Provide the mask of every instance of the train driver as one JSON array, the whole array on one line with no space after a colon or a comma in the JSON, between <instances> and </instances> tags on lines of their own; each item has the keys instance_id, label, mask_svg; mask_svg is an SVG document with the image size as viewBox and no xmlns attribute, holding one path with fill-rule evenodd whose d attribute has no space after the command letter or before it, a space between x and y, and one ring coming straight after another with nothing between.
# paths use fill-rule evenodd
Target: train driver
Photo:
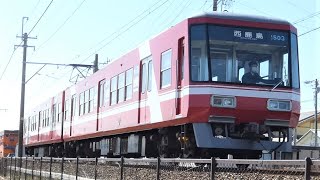
<instances>
[{"instance_id":1,"label":"train driver","mask_svg":"<svg viewBox=\"0 0 320 180\"><path fill-rule=\"evenodd\" d=\"M258 71L258 63L255 61L251 61L249 64L249 69L250 71L246 73L242 76L242 83L249 84L257 84L255 83L263 82L263 80L259 74L257 73Z\"/></svg>"}]
</instances>

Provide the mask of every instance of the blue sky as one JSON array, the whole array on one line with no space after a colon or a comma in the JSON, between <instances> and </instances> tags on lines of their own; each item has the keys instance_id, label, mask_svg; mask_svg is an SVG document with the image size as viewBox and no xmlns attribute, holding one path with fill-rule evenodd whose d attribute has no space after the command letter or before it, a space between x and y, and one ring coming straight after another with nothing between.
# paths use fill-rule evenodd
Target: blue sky
<instances>
[{"instance_id":1,"label":"blue sky","mask_svg":"<svg viewBox=\"0 0 320 180\"><path fill-rule=\"evenodd\" d=\"M35 52L32 48L28 49L28 61L59 63L74 63L91 64L94 58L93 54L98 53L100 63L104 63L109 59L115 59L144 41L193 14L205 11L212 11L212 0L139 0L135 1L75 0L54 0L38 24L29 36L38 36L36 40L29 40L28 44L37 47ZM320 11L320 0L234 0L230 7L226 7L229 13L240 13L266 16L284 19L293 23L299 20L304 20L294 25L298 28L298 35L320 26L320 14L312 18L307 18L309 15ZM28 33L52 0L0 0L0 76L3 72L13 51L13 46L22 42L15 36L21 34L21 24L23 15L29 17L24 28ZM20 94L22 50L20 47L14 54L0 82L0 109L9 109L5 112L0 110L0 129L18 129ZM313 110L313 91L311 85L303 85L304 81L320 78L320 71L315 67L320 67L320 58L317 54L320 40L320 29L299 37L299 47L301 90L302 111L308 111ZM69 78L73 68L47 66L26 84L26 110L31 107L42 99L53 95L58 91L70 85ZM33 75L42 65L27 65L27 79Z\"/></svg>"}]
</instances>

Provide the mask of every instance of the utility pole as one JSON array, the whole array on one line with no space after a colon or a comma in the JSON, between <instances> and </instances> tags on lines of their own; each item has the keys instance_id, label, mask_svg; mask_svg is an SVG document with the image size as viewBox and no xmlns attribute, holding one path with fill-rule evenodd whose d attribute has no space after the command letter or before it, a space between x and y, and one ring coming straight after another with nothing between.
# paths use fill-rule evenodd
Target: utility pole
<instances>
[{"instance_id":1,"label":"utility pole","mask_svg":"<svg viewBox=\"0 0 320 180\"><path fill-rule=\"evenodd\" d=\"M315 96L314 94L315 98L315 125L314 123L315 129L315 147L319 146L318 145L317 138L318 140L318 131L317 133L318 129L317 116L318 111L317 113L317 102L318 86L318 81L316 78L315 83Z\"/></svg>"},{"instance_id":2,"label":"utility pole","mask_svg":"<svg viewBox=\"0 0 320 180\"><path fill-rule=\"evenodd\" d=\"M95 58L93 68L93 73L97 72L99 70L98 63L98 54L95 54Z\"/></svg>"},{"instance_id":3,"label":"utility pole","mask_svg":"<svg viewBox=\"0 0 320 180\"><path fill-rule=\"evenodd\" d=\"M27 48L29 47L33 47L34 49L34 46L29 46L27 45L27 41L29 38L32 39L36 39L36 38L28 37L28 34L23 32L24 22L25 19L28 20L28 17L23 17L22 20L22 36L17 36L18 38L22 38L23 42L23 45L16 45L15 48L19 47L23 47L23 53L22 72L21 93L20 110L19 131L18 150L18 157L22 157L23 153L22 154L23 148L23 132L24 118L24 114L25 96L25 84L26 66Z\"/></svg>"},{"instance_id":4,"label":"utility pole","mask_svg":"<svg viewBox=\"0 0 320 180\"><path fill-rule=\"evenodd\" d=\"M218 0L214 0L213 5L213 11L217 11Z\"/></svg>"},{"instance_id":5,"label":"utility pole","mask_svg":"<svg viewBox=\"0 0 320 180\"><path fill-rule=\"evenodd\" d=\"M233 5L231 4L236 0L213 0L213 11L217 11L218 9L218 4L220 4L220 10L221 12L226 11L228 10L224 9Z\"/></svg>"},{"instance_id":6,"label":"utility pole","mask_svg":"<svg viewBox=\"0 0 320 180\"><path fill-rule=\"evenodd\" d=\"M317 108L317 96L319 95L316 95L320 92L320 88L317 86L319 86L318 79L317 79L310 81L306 81L305 84L310 84L314 82L315 82L315 87L314 98L315 102L314 100L315 112L314 116L315 118L314 124L315 134L315 147L318 147L318 125L317 121L318 117L317 118L318 114L317 116L318 113Z\"/></svg>"}]
</instances>

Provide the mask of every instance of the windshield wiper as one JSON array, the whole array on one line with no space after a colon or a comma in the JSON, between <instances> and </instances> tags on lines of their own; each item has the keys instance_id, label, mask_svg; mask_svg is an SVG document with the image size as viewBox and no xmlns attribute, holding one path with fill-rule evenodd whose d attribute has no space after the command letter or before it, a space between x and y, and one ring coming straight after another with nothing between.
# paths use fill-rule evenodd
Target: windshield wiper
<instances>
[{"instance_id":1,"label":"windshield wiper","mask_svg":"<svg viewBox=\"0 0 320 180\"><path fill-rule=\"evenodd\" d=\"M272 91L278 87L283 81L281 78L280 81L271 89L269 90Z\"/></svg>"}]
</instances>

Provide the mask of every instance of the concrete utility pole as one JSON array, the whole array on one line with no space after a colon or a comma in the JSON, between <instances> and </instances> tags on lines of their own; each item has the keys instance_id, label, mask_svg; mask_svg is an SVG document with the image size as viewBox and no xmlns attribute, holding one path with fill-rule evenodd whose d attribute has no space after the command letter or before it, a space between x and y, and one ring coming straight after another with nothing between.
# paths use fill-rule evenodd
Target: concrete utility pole
<instances>
[{"instance_id":1,"label":"concrete utility pole","mask_svg":"<svg viewBox=\"0 0 320 180\"><path fill-rule=\"evenodd\" d=\"M317 118L318 114L317 116L318 113L317 108L317 96L319 95L317 95L320 91L319 84L317 79L310 81L306 81L305 84L310 84L314 82L315 82L315 87L314 98L315 102L314 103L315 109L315 113L314 115L315 119L314 123L315 135L315 147L318 147L318 125L317 121L318 117Z\"/></svg>"},{"instance_id":2,"label":"concrete utility pole","mask_svg":"<svg viewBox=\"0 0 320 180\"><path fill-rule=\"evenodd\" d=\"M317 133L318 129L317 116L318 111L317 113L317 102L318 86L318 81L316 78L315 83L315 147L319 146L318 145L317 138L318 140L318 131Z\"/></svg>"},{"instance_id":3,"label":"concrete utility pole","mask_svg":"<svg viewBox=\"0 0 320 180\"><path fill-rule=\"evenodd\" d=\"M217 11L218 0L214 0L213 5L213 11Z\"/></svg>"},{"instance_id":4,"label":"concrete utility pole","mask_svg":"<svg viewBox=\"0 0 320 180\"><path fill-rule=\"evenodd\" d=\"M36 38L28 37L28 34L23 32L24 23L25 19L28 20L28 17L23 17L22 20L22 36L17 36L18 38L22 38L23 42L23 45L16 45L15 48L19 47L23 47L23 53L22 72L21 93L20 111L19 130L18 150L18 157L22 157L23 153L22 154L23 148L23 133L24 117L24 113L25 95L25 83L26 65L27 47L33 47L34 49L34 46L29 46L27 45L27 41L29 38L32 39L36 39Z\"/></svg>"},{"instance_id":5,"label":"concrete utility pole","mask_svg":"<svg viewBox=\"0 0 320 180\"><path fill-rule=\"evenodd\" d=\"M228 11L224 8L229 7L230 7L235 0L213 0L213 11L217 11L218 9L218 4L220 4L220 10L221 12L226 11Z\"/></svg>"}]
</instances>

